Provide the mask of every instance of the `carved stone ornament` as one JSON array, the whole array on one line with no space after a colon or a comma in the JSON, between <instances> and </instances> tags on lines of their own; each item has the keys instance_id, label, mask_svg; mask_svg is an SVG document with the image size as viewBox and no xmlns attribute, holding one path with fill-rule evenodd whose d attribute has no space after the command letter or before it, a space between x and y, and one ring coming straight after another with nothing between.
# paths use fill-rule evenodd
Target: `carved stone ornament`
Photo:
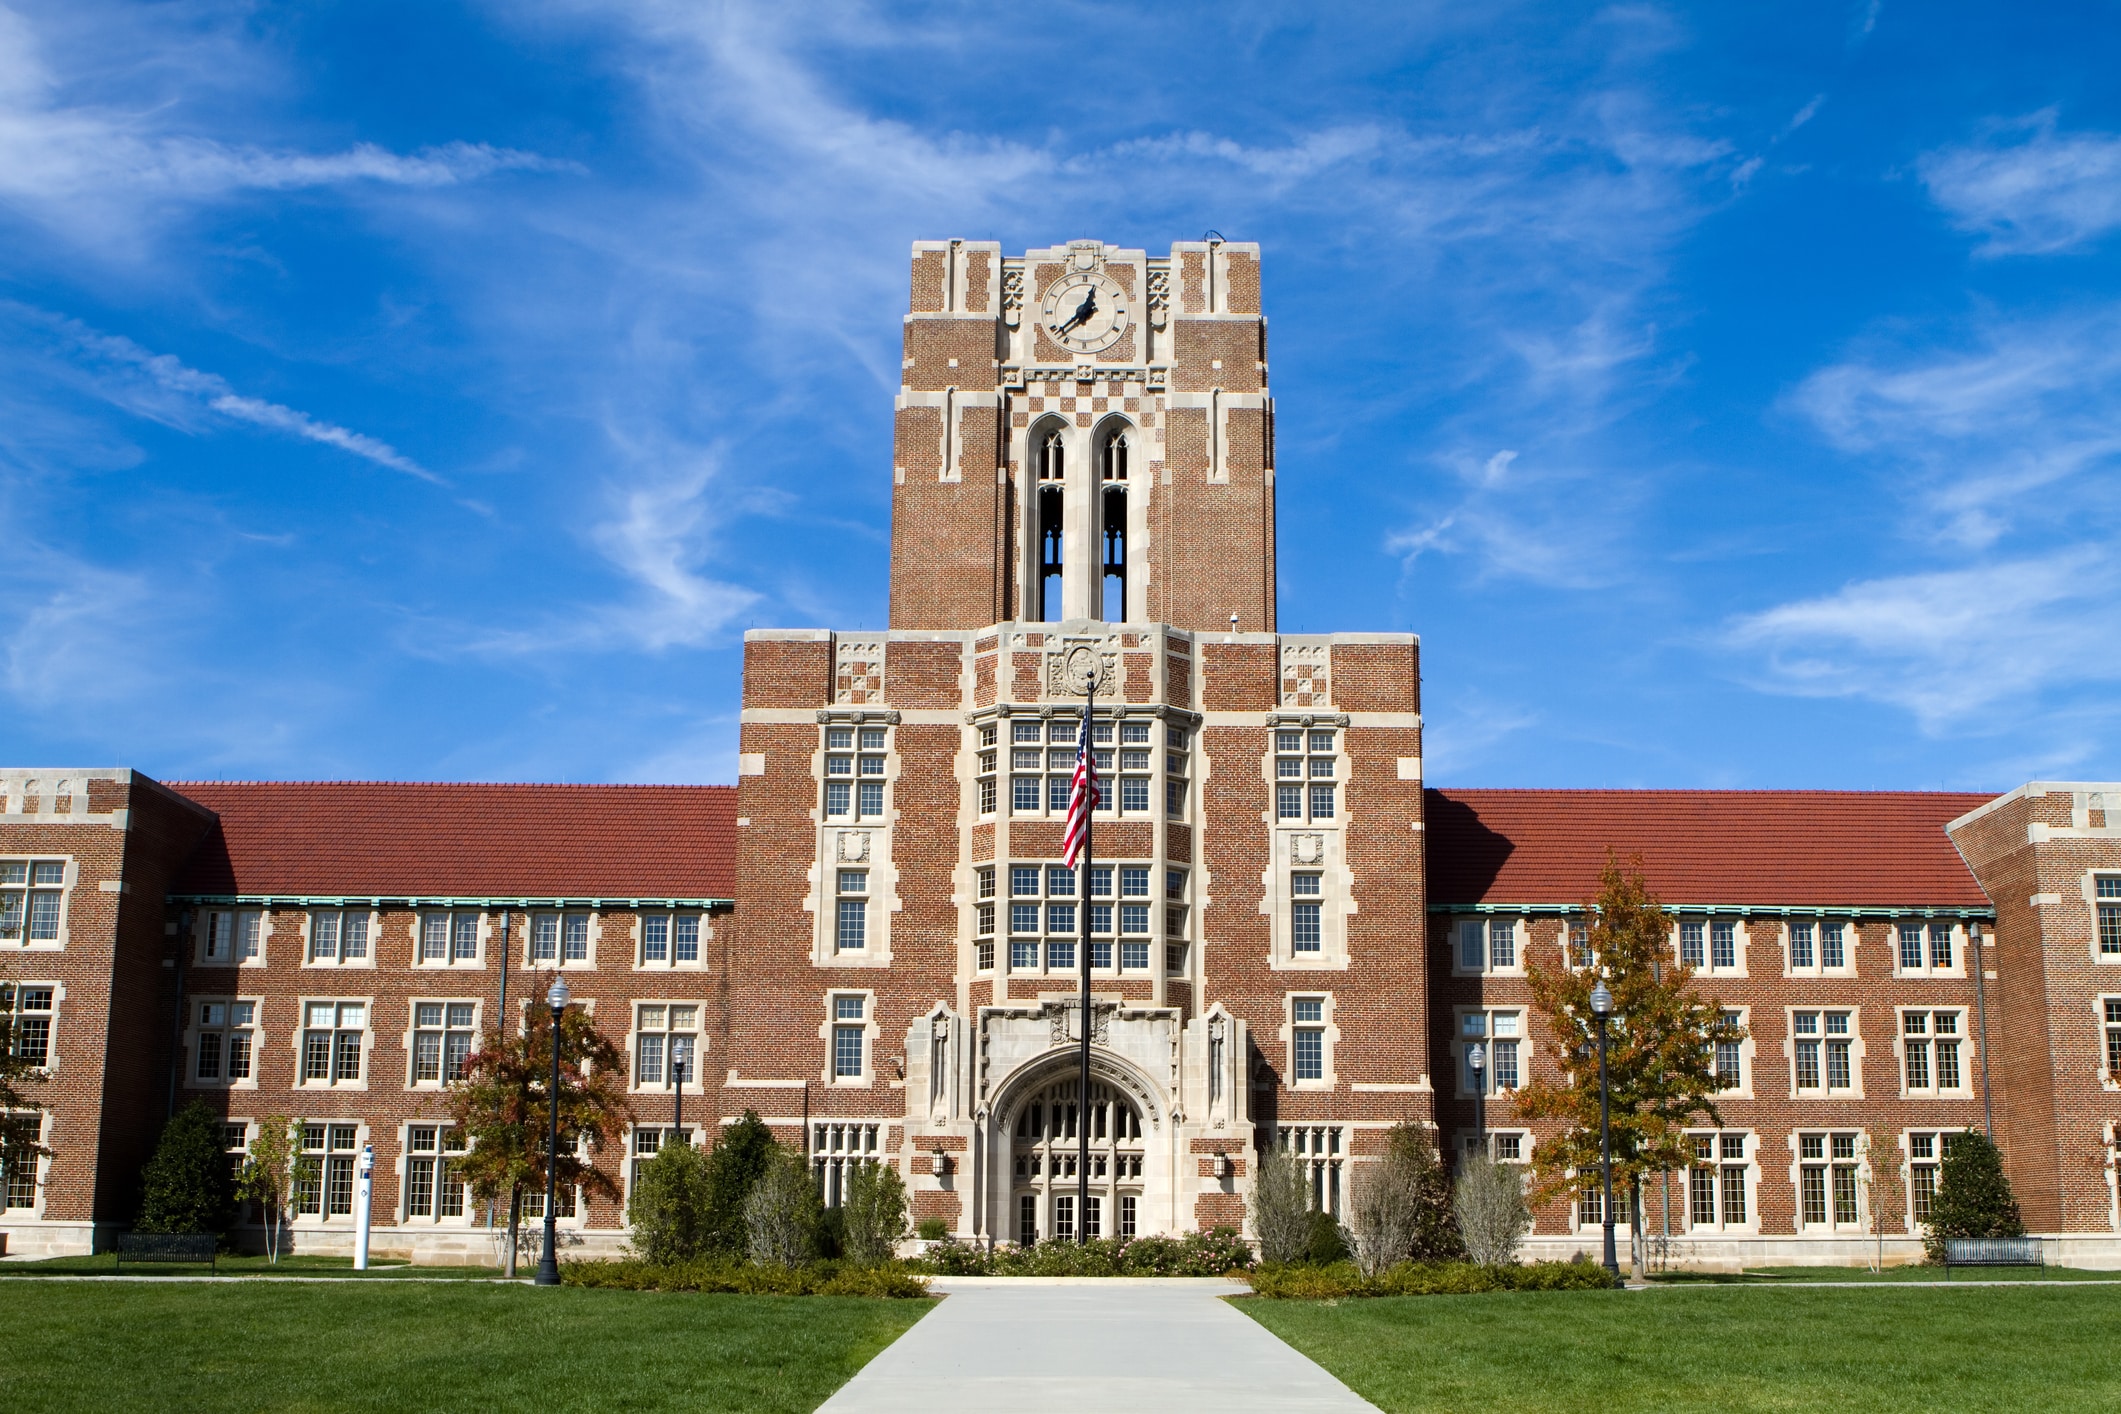
<instances>
[{"instance_id":1,"label":"carved stone ornament","mask_svg":"<svg viewBox=\"0 0 2121 1414\"><path fill-rule=\"evenodd\" d=\"M1081 697L1088 692L1094 679L1098 696L1109 695L1114 689L1118 668L1118 655L1100 643L1094 647L1086 643L1075 643L1061 652L1047 655L1047 696L1052 697Z\"/></svg>"},{"instance_id":2,"label":"carved stone ornament","mask_svg":"<svg viewBox=\"0 0 2121 1414\"><path fill-rule=\"evenodd\" d=\"M1069 1016L1078 1006L1073 1002L1047 1002L1044 1007L1049 1021L1052 1045L1059 1046L1069 1044L1077 1039L1069 1035ZM1109 1044L1110 1019L1115 1009L1114 1004L1092 1001L1092 1045Z\"/></svg>"},{"instance_id":3,"label":"carved stone ornament","mask_svg":"<svg viewBox=\"0 0 2121 1414\"><path fill-rule=\"evenodd\" d=\"M1301 865L1316 865L1323 863L1323 836L1318 833L1299 833L1291 837L1292 862Z\"/></svg>"},{"instance_id":4,"label":"carved stone ornament","mask_svg":"<svg viewBox=\"0 0 2121 1414\"><path fill-rule=\"evenodd\" d=\"M843 639L836 642L835 663L835 702L843 704L857 704L880 701L883 695L885 644L876 640Z\"/></svg>"},{"instance_id":5,"label":"carved stone ornament","mask_svg":"<svg viewBox=\"0 0 2121 1414\"><path fill-rule=\"evenodd\" d=\"M1331 700L1330 677L1330 650L1324 645L1284 644L1282 648L1282 706L1302 708L1327 705Z\"/></svg>"},{"instance_id":6,"label":"carved stone ornament","mask_svg":"<svg viewBox=\"0 0 2121 1414\"><path fill-rule=\"evenodd\" d=\"M1165 327L1168 315L1169 301L1169 272L1167 268L1152 268L1148 273L1148 293L1151 327L1159 329Z\"/></svg>"},{"instance_id":7,"label":"carved stone ornament","mask_svg":"<svg viewBox=\"0 0 2121 1414\"><path fill-rule=\"evenodd\" d=\"M1005 325L1014 329L1020 324L1024 295L1024 272L1021 266L1005 266L1002 273L1002 301Z\"/></svg>"},{"instance_id":8,"label":"carved stone ornament","mask_svg":"<svg viewBox=\"0 0 2121 1414\"><path fill-rule=\"evenodd\" d=\"M840 862L852 863L865 862L870 858L870 831L840 831L837 838L837 857Z\"/></svg>"}]
</instances>

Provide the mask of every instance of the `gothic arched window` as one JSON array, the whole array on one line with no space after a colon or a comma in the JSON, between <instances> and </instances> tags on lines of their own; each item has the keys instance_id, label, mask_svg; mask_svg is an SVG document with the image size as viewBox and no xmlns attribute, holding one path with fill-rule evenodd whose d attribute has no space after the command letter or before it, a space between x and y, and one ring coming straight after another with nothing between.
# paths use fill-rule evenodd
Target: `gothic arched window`
<instances>
[{"instance_id":1,"label":"gothic arched window","mask_svg":"<svg viewBox=\"0 0 2121 1414\"><path fill-rule=\"evenodd\" d=\"M1057 429L1048 432L1040 442L1037 461L1038 471L1037 479L1041 482L1061 482L1064 478L1064 462L1065 454L1063 433Z\"/></svg>"},{"instance_id":2,"label":"gothic arched window","mask_svg":"<svg viewBox=\"0 0 2121 1414\"><path fill-rule=\"evenodd\" d=\"M1117 432L1107 439L1102 449L1102 480L1106 482L1124 482L1128 479L1130 444L1129 439L1124 432Z\"/></svg>"}]
</instances>

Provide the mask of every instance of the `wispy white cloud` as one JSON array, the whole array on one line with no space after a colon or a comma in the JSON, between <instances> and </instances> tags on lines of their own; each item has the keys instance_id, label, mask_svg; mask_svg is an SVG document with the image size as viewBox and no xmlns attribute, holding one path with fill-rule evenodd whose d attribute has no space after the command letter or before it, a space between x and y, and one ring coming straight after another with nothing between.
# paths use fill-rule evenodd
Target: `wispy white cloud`
<instances>
[{"instance_id":1,"label":"wispy white cloud","mask_svg":"<svg viewBox=\"0 0 2121 1414\"><path fill-rule=\"evenodd\" d=\"M2058 133L2056 109L2048 108L2021 119L1992 124L1978 141L1925 153L1916 166L1934 201L1948 213L1956 226L1984 237L1979 253L1989 256L2056 253L2084 247L2121 225L2121 135L2095 132Z\"/></svg>"},{"instance_id":2,"label":"wispy white cloud","mask_svg":"<svg viewBox=\"0 0 2121 1414\"><path fill-rule=\"evenodd\" d=\"M1639 488L1622 476L1590 474L1582 465L1527 459L1507 448L1483 458L1461 455L1444 458L1441 465L1455 476L1459 492L1448 508L1426 521L1388 534L1384 546L1410 570L1425 555L1451 556L1461 561L1463 581L1476 584L1515 580L1557 589L1586 590L1611 585L1628 577L1630 565L1604 551L1623 537L1626 520L1639 500ZM1603 488L1594 496L1585 493L1593 483Z\"/></svg>"},{"instance_id":3,"label":"wispy white cloud","mask_svg":"<svg viewBox=\"0 0 2121 1414\"><path fill-rule=\"evenodd\" d=\"M761 596L754 591L701 572L723 547L719 535L729 498L711 495L721 464L712 451L663 445L650 449L613 429L613 443L635 470L633 478L606 486L603 515L583 531L586 540L633 590L616 601L592 602L553 613L532 627L452 633L430 649L442 653L460 648L497 657L532 655L563 648L597 651L661 651L710 646Z\"/></svg>"},{"instance_id":4,"label":"wispy white cloud","mask_svg":"<svg viewBox=\"0 0 2121 1414\"><path fill-rule=\"evenodd\" d=\"M94 389L112 403L187 431L201 431L199 412L331 446L372 463L442 486L443 479L381 440L314 417L293 408L236 392L222 376L191 368L172 355L152 353L126 337L97 332L78 321L10 302L0 302L0 314L11 315L18 323L48 330L91 376Z\"/></svg>"},{"instance_id":5,"label":"wispy white cloud","mask_svg":"<svg viewBox=\"0 0 2121 1414\"><path fill-rule=\"evenodd\" d=\"M2052 522L2062 505L2029 493L2113 467L2121 451L2121 307L2102 307L2047 320L1986 319L1963 348L1938 352L1899 339L1813 373L1796 389L1789 402L1838 448L1863 458L1899 483L1937 535L1967 547L1990 546L2017 524Z\"/></svg>"},{"instance_id":6,"label":"wispy white cloud","mask_svg":"<svg viewBox=\"0 0 2121 1414\"><path fill-rule=\"evenodd\" d=\"M1974 565L1964 569L1856 581L1828 595L1791 602L1732 621L1725 636L1730 648L1766 653L1764 687L1801 695L1864 698L1905 708L1929 733L1982 722L1999 704L2078 684L2121 681L2121 579L2112 556L2082 545L2059 554Z\"/></svg>"},{"instance_id":7,"label":"wispy white cloud","mask_svg":"<svg viewBox=\"0 0 2121 1414\"><path fill-rule=\"evenodd\" d=\"M239 142L177 129L171 109L153 102L129 107L68 101L59 75L46 60L28 18L0 6L0 207L10 207L58 231L81 248L115 252L136 246L152 216L246 192L365 185L431 189L476 181L504 171L572 168L537 154L476 143L450 142L402 154L365 141L335 152L314 153Z\"/></svg>"},{"instance_id":8,"label":"wispy white cloud","mask_svg":"<svg viewBox=\"0 0 2121 1414\"><path fill-rule=\"evenodd\" d=\"M1956 347L1938 351L1935 331L1900 329L1874 337L1864 354L1824 368L1801 383L1789 401L1836 448L1870 470L1909 505L1901 527L1927 560L1950 568L1856 579L1830 593L1800 598L1730 620L1723 637L1725 647L1757 659L1760 686L1802 695L1859 697L1904 708L1932 734L1996 726L1998 704L2018 704L2017 729L2080 711L2070 694L2087 684L2121 679L2121 568L2105 537L2121 505L2113 477L2121 442L2121 306L2038 320L1987 319Z\"/></svg>"}]
</instances>

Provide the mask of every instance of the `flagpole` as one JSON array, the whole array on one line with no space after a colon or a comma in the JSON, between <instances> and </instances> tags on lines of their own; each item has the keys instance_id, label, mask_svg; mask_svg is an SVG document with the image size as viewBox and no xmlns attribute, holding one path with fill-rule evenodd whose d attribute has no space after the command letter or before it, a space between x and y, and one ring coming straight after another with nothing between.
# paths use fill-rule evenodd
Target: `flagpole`
<instances>
[{"instance_id":1,"label":"flagpole","mask_svg":"<svg viewBox=\"0 0 2121 1414\"><path fill-rule=\"evenodd\" d=\"M1077 871L1079 920L1080 1046L1078 1129L1078 1195L1077 1232L1079 1245L1088 1242L1090 1087L1090 1060L1092 1021L1090 987L1090 879L1095 802L1085 800L1083 843ZM1098 664L1094 658L1086 685L1079 748L1088 763L1092 779L1096 778L1092 723Z\"/></svg>"}]
</instances>

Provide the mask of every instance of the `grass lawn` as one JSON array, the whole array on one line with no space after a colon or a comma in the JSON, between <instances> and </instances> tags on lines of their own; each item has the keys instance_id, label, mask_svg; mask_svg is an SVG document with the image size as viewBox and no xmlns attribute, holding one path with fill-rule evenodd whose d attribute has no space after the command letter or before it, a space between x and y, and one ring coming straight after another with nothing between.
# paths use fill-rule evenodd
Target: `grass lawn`
<instances>
[{"instance_id":1,"label":"grass lawn","mask_svg":"<svg viewBox=\"0 0 2121 1414\"><path fill-rule=\"evenodd\" d=\"M926 1312L931 1301L687 1295L476 1284L343 1284L48 1282L0 1282L0 1383L13 1407L65 1410L135 1407L190 1410L465 1409L469 1408L811 1410Z\"/></svg>"},{"instance_id":2,"label":"grass lawn","mask_svg":"<svg viewBox=\"0 0 2121 1414\"><path fill-rule=\"evenodd\" d=\"M1463 1410L1485 1407L1546 1411L1815 1409L1897 1411L2121 1408L2121 1366L2112 1337L2121 1321L2121 1288L2077 1288L1865 1290L1706 1286L1689 1290L1542 1293L1364 1299L1327 1303L1241 1299L1236 1305L1386 1411Z\"/></svg>"},{"instance_id":3,"label":"grass lawn","mask_svg":"<svg viewBox=\"0 0 2121 1414\"><path fill-rule=\"evenodd\" d=\"M289 1254L272 1264L262 1255L223 1255L214 1263L133 1263L123 1269L123 1276L181 1275L188 1276L337 1276L367 1280L395 1277L450 1278L494 1280L502 1275L496 1266L417 1266L401 1260L373 1259L367 1272L354 1272L351 1257ZM0 1278L43 1275L119 1274L118 1260L114 1252L88 1255L0 1263ZM535 1273L535 1256L519 1267L519 1276L527 1278Z\"/></svg>"},{"instance_id":4,"label":"grass lawn","mask_svg":"<svg viewBox=\"0 0 2121 1414\"><path fill-rule=\"evenodd\" d=\"M1676 1285L1711 1284L1741 1284L1762 1285L1804 1282L1864 1282L1869 1283L1942 1282L1948 1279L1943 1266L1909 1264L1872 1272L1862 1268L1806 1266L1747 1269L1743 1274L1678 1272L1651 1275L1653 1283ZM1949 1277L1953 1283L1991 1281L2088 1281L2121 1283L2121 1271L2050 1266L2046 1267L1955 1267Z\"/></svg>"}]
</instances>

